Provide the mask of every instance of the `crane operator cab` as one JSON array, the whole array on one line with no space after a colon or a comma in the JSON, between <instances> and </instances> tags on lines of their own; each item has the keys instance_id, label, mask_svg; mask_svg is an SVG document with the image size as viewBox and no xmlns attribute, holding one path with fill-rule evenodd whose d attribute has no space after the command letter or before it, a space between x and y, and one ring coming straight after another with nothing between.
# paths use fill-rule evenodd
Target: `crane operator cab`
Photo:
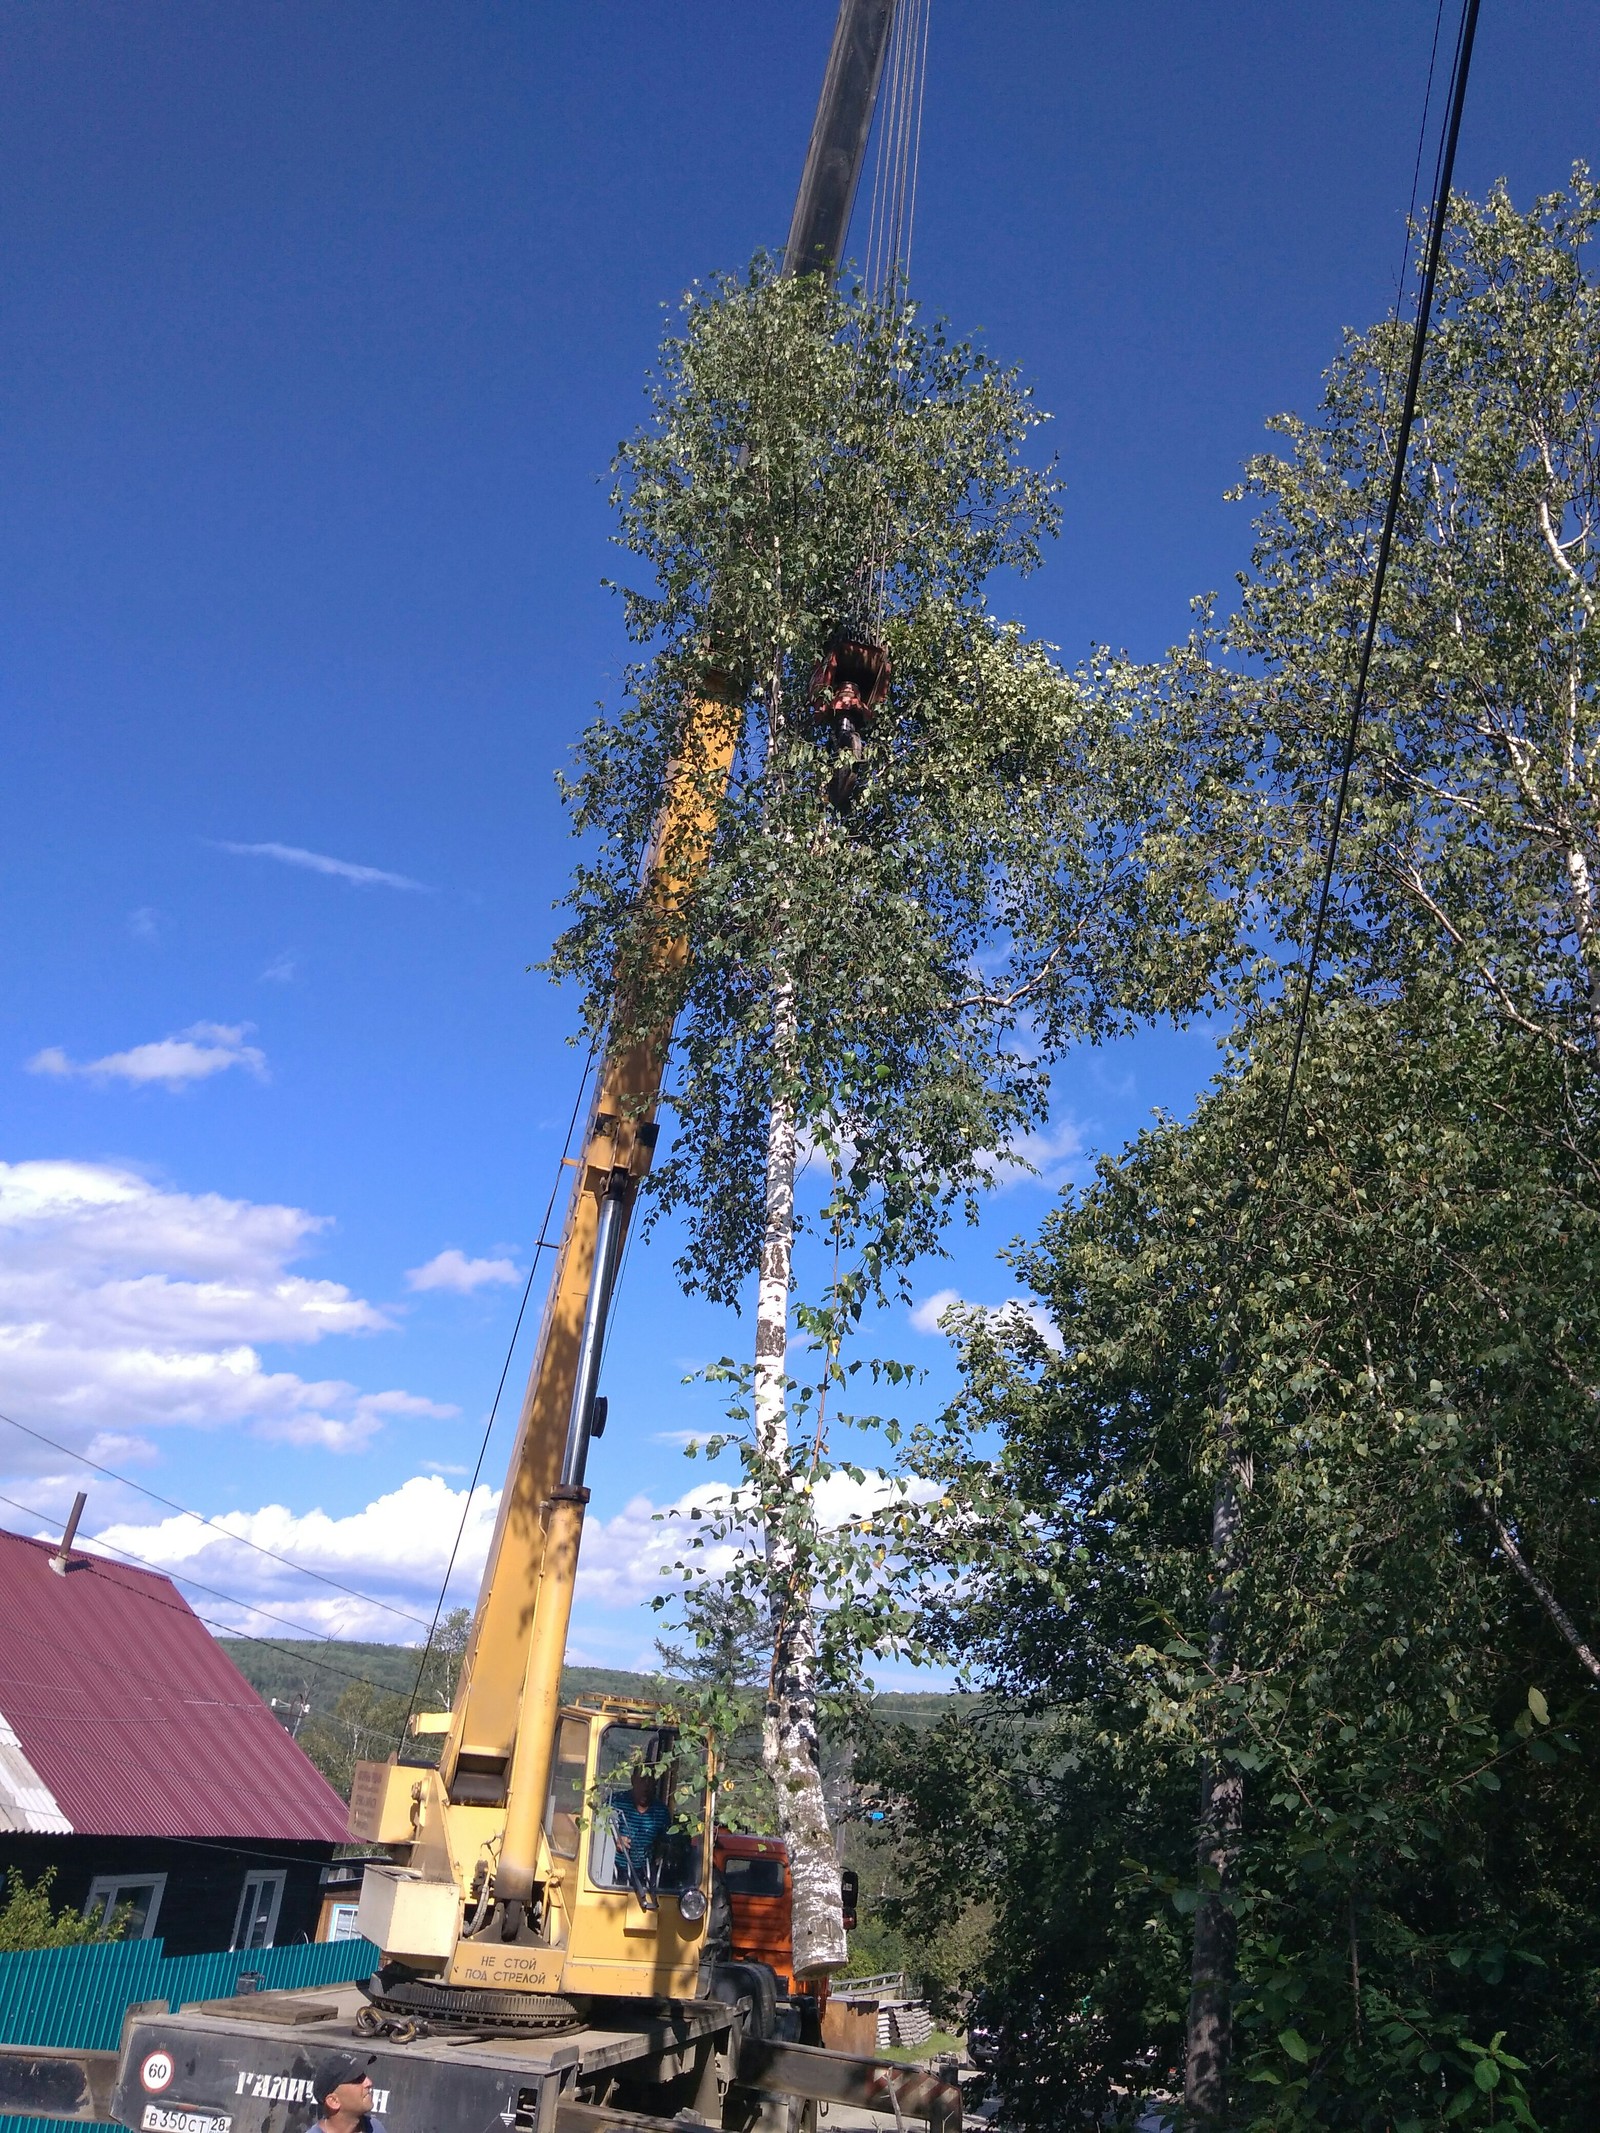
<instances>
[{"instance_id":1,"label":"crane operator cab","mask_svg":"<svg viewBox=\"0 0 1600 2133\"><path fill-rule=\"evenodd\" d=\"M675 1727L634 1707L622 1715L563 1712L559 1731L545 1831L553 1861L575 1860L586 1851L581 1888L607 1897L626 1891L641 1913L657 1912L665 1896L695 1925L704 1915L704 1856L708 1798L705 1755Z\"/></svg>"},{"instance_id":2,"label":"crane operator cab","mask_svg":"<svg viewBox=\"0 0 1600 2133\"><path fill-rule=\"evenodd\" d=\"M378 2009L439 2024L468 1998L476 2022L489 2010L463 1987L489 1988L504 2027L550 2029L583 2011L571 2003L600 1997L693 1999L697 1994L710 1887L714 1775L705 1744L650 1706L606 1698L598 1707L571 1706L559 1712L540 1850L539 1899L526 1928L508 1942L500 1930L493 1878L503 1811L448 1801L438 1773L396 1763L368 1768L382 1773L389 1801L408 1794L409 1865L367 1868L360 1920L384 1950L385 1964L368 1990Z\"/></svg>"}]
</instances>

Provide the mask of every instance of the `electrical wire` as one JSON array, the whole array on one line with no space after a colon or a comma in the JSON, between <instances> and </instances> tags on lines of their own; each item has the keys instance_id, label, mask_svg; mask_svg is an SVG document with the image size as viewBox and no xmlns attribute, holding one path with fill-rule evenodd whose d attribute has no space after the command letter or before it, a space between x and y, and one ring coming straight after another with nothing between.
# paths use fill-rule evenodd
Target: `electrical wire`
<instances>
[{"instance_id":1,"label":"electrical wire","mask_svg":"<svg viewBox=\"0 0 1600 2133\"><path fill-rule=\"evenodd\" d=\"M223 1537L362 1602L425 1628L426 1619L362 1592L230 1530L212 1518L196 1512L69 1447L9 1415L0 1412L0 1421L124 1486L219 1533Z\"/></svg>"},{"instance_id":2,"label":"electrical wire","mask_svg":"<svg viewBox=\"0 0 1600 2133\"><path fill-rule=\"evenodd\" d=\"M1317 968L1323 950L1337 852L1348 804L1350 781L1363 723L1370 670L1380 620L1384 588L1404 486L1407 457L1413 429L1479 7L1479 0L1464 0L1452 68L1448 113L1435 168L1435 188L1423 271L1418 294L1408 372L1370 600L1343 747L1315 919L1295 1023L1288 1079L1278 1127L1277 1156L1282 1160L1306 1037Z\"/></svg>"},{"instance_id":3,"label":"electrical wire","mask_svg":"<svg viewBox=\"0 0 1600 2133\"><path fill-rule=\"evenodd\" d=\"M318 1631L307 1631L303 1626L260 1607L254 1602L144 1559L131 1551L90 1536L82 1545L101 1549L141 1569L180 1585L186 1585L295 1632L297 1639L330 1643L345 1642ZM0 1493L0 1502L49 1524L47 1516L36 1509ZM329 1670L381 1690L382 1685L342 1668L329 1666ZM210 1618L198 1616L210 1626L221 1628L234 1635L249 1635L234 1626L215 1622ZM164 1606L170 1603L155 1601L153 1596L140 1593L139 1597ZM171 1611L198 1613L185 1603L183 1608ZM306 1664L326 1664L304 1655ZM252 1638L256 1642L269 1643L268 1639Z\"/></svg>"},{"instance_id":4,"label":"electrical wire","mask_svg":"<svg viewBox=\"0 0 1600 2133\"><path fill-rule=\"evenodd\" d=\"M460 1519L417 1670L402 1727L402 1735L413 1714L463 1537L522 1325L541 1251L554 1248L548 1239L549 1225L570 1151L572 1138L599 1046L599 1038L593 1039L578 1085L563 1144L510 1339L466 1494Z\"/></svg>"},{"instance_id":5,"label":"electrical wire","mask_svg":"<svg viewBox=\"0 0 1600 2133\"><path fill-rule=\"evenodd\" d=\"M494 1399L480 1445L455 1538L431 1621L382 1601L230 1531L213 1520L128 1478L11 1416L0 1413L0 1421L88 1467L270 1559L359 1600L429 1629L401 1729L393 1738L403 1738L415 1704L462 1539L542 1251L555 1249L548 1236L549 1223L597 1047L592 1044L580 1079L563 1146ZM257 1617L294 1631L298 1640L341 1642L323 1632L311 1631L253 1602L90 1535L84 1541L141 1568L234 1605ZM373 1679L303 1653L288 1653L283 1646L198 1613L185 1604L184 1610L212 1628L250 1637L251 1642L382 1693L392 1693ZM49 1514L0 1493L0 1502L48 1526L52 1521ZM136 1596L152 1604L167 1605L142 1592Z\"/></svg>"},{"instance_id":6,"label":"electrical wire","mask_svg":"<svg viewBox=\"0 0 1600 2133\"><path fill-rule=\"evenodd\" d=\"M137 1566L168 1578L175 1584L186 1585L295 1632L297 1636L330 1643L342 1641L320 1631L308 1631L301 1625L260 1606L255 1602L211 1585L169 1567L152 1563L130 1551L92 1536L83 1544L101 1548ZM0 1494L0 1501L22 1510L30 1508Z\"/></svg>"},{"instance_id":7,"label":"electrical wire","mask_svg":"<svg viewBox=\"0 0 1600 2133\"><path fill-rule=\"evenodd\" d=\"M138 1602L201 1621L207 1627L231 1637L245 1636L247 1640L294 1661L372 1689L380 1694L395 1694L399 1692L382 1683L302 1651L293 1651L271 1639L240 1632L236 1626L206 1615L178 1596L176 1605L137 1585L122 1585L118 1590ZM12 1623L7 1623L7 1637L23 1637L54 1651L64 1651L75 1657L104 1663L105 1655L88 1653L74 1647L61 1646L58 1641L36 1637ZM95 1545L154 1575L173 1580L171 1573L107 1542ZM47 1514L8 1496L0 1495L0 1502L44 1523L50 1522ZM252 1603L230 1595L222 1594L232 1604L253 1612ZM160 1677L140 1672L130 1677L162 1686ZM119 1659L118 1666L126 1673L127 1667ZM332 1643L339 1641L322 1637L321 1641Z\"/></svg>"},{"instance_id":8,"label":"electrical wire","mask_svg":"<svg viewBox=\"0 0 1600 2133\"><path fill-rule=\"evenodd\" d=\"M1402 306L1410 260L1410 248L1414 232L1416 205L1431 108L1439 41L1443 20L1444 0L1437 0L1436 11L1411 187L1405 222L1401 267L1396 289L1394 315L1397 320ZM1437 160L1434 184L1437 190Z\"/></svg>"}]
</instances>

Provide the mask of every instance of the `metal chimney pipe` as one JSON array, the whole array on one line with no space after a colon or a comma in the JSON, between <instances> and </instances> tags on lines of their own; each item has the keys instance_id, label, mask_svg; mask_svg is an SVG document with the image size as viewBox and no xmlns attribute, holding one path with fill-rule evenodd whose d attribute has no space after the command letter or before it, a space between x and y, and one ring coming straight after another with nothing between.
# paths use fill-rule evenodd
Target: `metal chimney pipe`
<instances>
[{"instance_id":1,"label":"metal chimney pipe","mask_svg":"<svg viewBox=\"0 0 1600 2133\"><path fill-rule=\"evenodd\" d=\"M70 1568L74 1567L70 1553L81 1516L86 1503L86 1492L80 1490L76 1495L58 1550L49 1560L49 1566L56 1574L65 1576Z\"/></svg>"}]
</instances>

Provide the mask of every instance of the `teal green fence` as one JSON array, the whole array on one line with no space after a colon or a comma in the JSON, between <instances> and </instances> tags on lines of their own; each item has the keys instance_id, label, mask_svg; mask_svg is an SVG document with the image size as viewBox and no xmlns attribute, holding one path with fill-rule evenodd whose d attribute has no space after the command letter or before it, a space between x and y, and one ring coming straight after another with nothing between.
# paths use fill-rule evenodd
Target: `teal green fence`
<instances>
[{"instance_id":1,"label":"teal green fence","mask_svg":"<svg viewBox=\"0 0 1600 2133\"><path fill-rule=\"evenodd\" d=\"M141 2001L166 2000L174 2012L187 2003L233 1995L241 1972L258 1974L261 1989L299 1989L366 1978L381 1961L379 1949L365 1939L168 1958L160 1938L0 1954L0 2043L109 2050L117 2047L127 2006ZM61 2133L53 2121L0 2116L2 2133Z\"/></svg>"}]
</instances>

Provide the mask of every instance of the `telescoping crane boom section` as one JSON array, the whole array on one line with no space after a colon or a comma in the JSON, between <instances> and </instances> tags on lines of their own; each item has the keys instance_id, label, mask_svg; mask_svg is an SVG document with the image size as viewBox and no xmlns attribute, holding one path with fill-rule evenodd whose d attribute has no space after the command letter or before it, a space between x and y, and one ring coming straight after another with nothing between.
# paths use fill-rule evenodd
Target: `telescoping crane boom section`
<instances>
[{"instance_id":1,"label":"telescoping crane boom section","mask_svg":"<svg viewBox=\"0 0 1600 2133\"><path fill-rule=\"evenodd\" d=\"M576 1168L534 1358L439 1772L438 1828L455 1808L503 1810L490 1908L475 1936L475 1950L452 1966L461 1981L510 1984L530 1971L499 1952L534 1944L530 1916L540 1878L540 1844L559 1727L559 1689L587 1494L585 1472L594 1426L597 1380L618 1265L639 1183L649 1167L656 1136L655 1114L670 1029L650 1041L604 1052L583 1150ZM832 274L843 250L882 71L895 0L843 0L790 228L785 270ZM705 693L689 710L679 764L658 821L641 891L668 914L689 887L714 825L715 794L726 779L737 735L737 710L709 675ZM425 1840L422 1870L475 1871L455 1845L447 1857ZM685 950L668 924L660 954L668 964Z\"/></svg>"},{"instance_id":2,"label":"telescoping crane boom section","mask_svg":"<svg viewBox=\"0 0 1600 2133\"><path fill-rule=\"evenodd\" d=\"M600 1362L627 1224L656 1139L655 1115L671 1027L603 1053L458 1692L451 1714L424 1714L419 1730L445 1733L437 1769L400 1762L358 1765L350 1832L397 1848L396 1862L366 1868L357 1928L384 1951L379 1971L363 1985L129 2011L119 2054L0 2048L0 2100L8 2110L77 2121L108 2115L142 2133L300 2133L355 2086L395 2133L671 2133L688 2122L745 2133L809 2133L825 2100L927 2119L932 2133L960 2127L960 2091L938 2076L819 2048L798 2036L802 2012L762 1960L725 1960L732 1938L711 1932L713 1792L662 1711L618 1702L560 1708L559 1686L580 1546ZM832 273L844 244L898 0L842 0L786 252L786 271ZM740 707L712 671L692 704L641 882L657 913L664 972L687 953L674 919L703 864L736 743ZM629 1794L655 1836L636 1853L626 1828ZM866 720L888 675L863 674L859 713Z\"/></svg>"},{"instance_id":3,"label":"telescoping crane boom section","mask_svg":"<svg viewBox=\"0 0 1600 2133\"><path fill-rule=\"evenodd\" d=\"M671 1787L662 1735L639 1718L630 1737L619 1718L608 1750L600 1727L560 1708L560 1682L588 1493L585 1483L608 1318L628 1222L655 1145L657 1099L672 1030L607 1046L599 1067L472 1629L436 1773L396 1763L362 1766L352 1804L351 1834L410 1844L407 1885L379 1872L368 1874L361 1925L398 1963L427 1976L400 1979L400 2002L437 2007L440 1992L693 1996L702 1952L697 1940L711 1881L708 1843L695 1870L700 1886L641 1920L624 1892L606 1903L592 1876L622 1875L614 1860L581 1864L571 1831L565 1858L551 1844L557 1794L587 1801L590 1823L626 1790L600 1791L625 1736L650 1766L656 1797ZM833 274L846 240L894 17L895 0L842 0L789 233L784 271ZM673 920L705 859L738 736L739 705L712 669L691 705L640 885L659 917L659 969L669 972L687 951Z\"/></svg>"}]
</instances>

